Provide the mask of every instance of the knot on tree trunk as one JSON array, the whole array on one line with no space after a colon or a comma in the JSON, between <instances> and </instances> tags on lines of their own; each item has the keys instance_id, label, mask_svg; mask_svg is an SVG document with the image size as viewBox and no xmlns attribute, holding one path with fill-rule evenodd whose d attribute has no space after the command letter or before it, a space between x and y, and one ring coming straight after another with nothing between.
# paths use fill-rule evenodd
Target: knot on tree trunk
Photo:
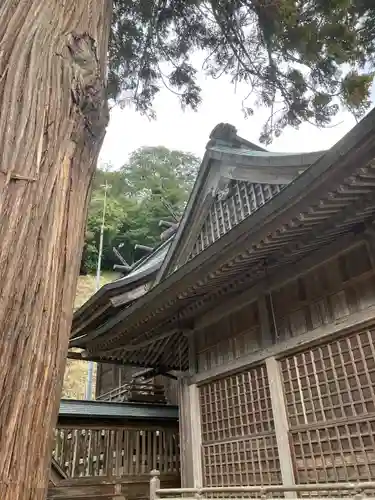
<instances>
[{"instance_id":1,"label":"knot on tree trunk","mask_svg":"<svg viewBox=\"0 0 375 500\"><path fill-rule=\"evenodd\" d=\"M78 34L73 33L69 35L67 45L72 61L73 74L71 92L73 102L79 109L83 115L87 132L91 135L93 139L99 139L103 136L109 117L105 91L104 80L101 74L96 45L95 40L87 33Z\"/></svg>"}]
</instances>

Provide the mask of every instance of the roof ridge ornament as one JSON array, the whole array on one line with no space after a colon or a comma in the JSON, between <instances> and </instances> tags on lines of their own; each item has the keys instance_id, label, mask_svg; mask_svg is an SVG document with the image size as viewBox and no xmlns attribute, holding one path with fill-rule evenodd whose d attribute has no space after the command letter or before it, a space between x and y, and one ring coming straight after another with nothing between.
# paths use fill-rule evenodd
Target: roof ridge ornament
<instances>
[{"instance_id":1,"label":"roof ridge ornament","mask_svg":"<svg viewBox=\"0 0 375 500\"><path fill-rule=\"evenodd\" d=\"M236 127L228 123L220 123L214 127L209 136L210 140L219 140L231 143L235 141L237 137L237 131Z\"/></svg>"}]
</instances>

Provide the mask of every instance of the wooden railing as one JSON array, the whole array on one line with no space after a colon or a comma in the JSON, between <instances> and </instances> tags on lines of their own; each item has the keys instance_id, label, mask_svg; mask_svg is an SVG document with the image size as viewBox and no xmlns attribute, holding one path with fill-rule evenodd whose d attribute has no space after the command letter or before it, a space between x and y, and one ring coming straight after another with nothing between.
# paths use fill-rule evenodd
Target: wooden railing
<instances>
[{"instance_id":1,"label":"wooden railing","mask_svg":"<svg viewBox=\"0 0 375 500\"><path fill-rule=\"evenodd\" d=\"M167 404L164 388L162 385L157 385L148 383L130 382L97 397L97 400L117 402L139 402L153 404Z\"/></svg>"},{"instance_id":2,"label":"wooden railing","mask_svg":"<svg viewBox=\"0 0 375 500\"><path fill-rule=\"evenodd\" d=\"M49 486L47 500L91 500L95 499L106 500L149 500L149 495L150 473L138 476L129 476L122 478L99 477L67 479L60 481L58 484ZM162 474L160 478L162 485L166 487L179 487L179 480L174 474Z\"/></svg>"},{"instance_id":3,"label":"wooden railing","mask_svg":"<svg viewBox=\"0 0 375 500\"><path fill-rule=\"evenodd\" d=\"M187 488L165 488L161 489L160 476L160 472L156 470L151 471L150 490L150 500L162 500L168 498L168 500L190 500L219 498L223 500L228 499L233 500L237 498L245 499L252 498L250 499L258 498L264 500L268 498L284 498L311 497L315 500L325 500L337 498L350 498L354 500L375 500L375 482L341 483L327 483L305 484L289 486L283 485L255 486L231 487Z\"/></svg>"},{"instance_id":4,"label":"wooden railing","mask_svg":"<svg viewBox=\"0 0 375 500\"><path fill-rule=\"evenodd\" d=\"M92 427L80 428L60 427L55 432L55 441L53 453L53 458L68 478L96 477L100 476L113 477L138 476L148 474L150 470L157 468L164 474L174 475L179 481L180 471L180 464L178 434L178 428L165 428L156 426L152 428L134 428L115 426L107 426L106 428Z\"/></svg>"}]
</instances>

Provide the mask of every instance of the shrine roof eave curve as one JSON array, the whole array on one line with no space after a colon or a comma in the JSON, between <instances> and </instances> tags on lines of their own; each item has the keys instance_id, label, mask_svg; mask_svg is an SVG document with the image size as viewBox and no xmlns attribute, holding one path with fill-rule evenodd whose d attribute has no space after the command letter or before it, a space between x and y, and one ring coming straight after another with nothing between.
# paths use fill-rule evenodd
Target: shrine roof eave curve
<instances>
[{"instance_id":1,"label":"shrine roof eave curve","mask_svg":"<svg viewBox=\"0 0 375 500\"><path fill-rule=\"evenodd\" d=\"M226 282L235 278L240 285L247 278L246 286L251 286L264 277L265 270L270 273L287 263L291 263L329 243L339 236L356 230L359 225L373 222L375 210L375 111L371 111L362 121L331 149L269 202L193 259L169 276L128 308L121 311L103 326L89 333L79 346L86 350L85 355L94 359L116 360L141 366L156 366L162 363L172 369L184 368L187 354L186 330L203 307L212 307L227 295ZM162 358L169 349L171 353L169 360Z\"/></svg>"}]
</instances>

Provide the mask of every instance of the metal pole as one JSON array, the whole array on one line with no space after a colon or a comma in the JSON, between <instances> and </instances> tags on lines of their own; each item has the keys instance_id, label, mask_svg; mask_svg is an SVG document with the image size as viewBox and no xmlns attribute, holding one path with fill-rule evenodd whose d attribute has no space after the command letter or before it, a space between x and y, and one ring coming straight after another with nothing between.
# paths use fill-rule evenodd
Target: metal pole
<instances>
[{"instance_id":1,"label":"metal pole","mask_svg":"<svg viewBox=\"0 0 375 500\"><path fill-rule=\"evenodd\" d=\"M107 192L111 187L106 180L105 185L100 186L104 188L104 194L103 205L102 220L100 232L99 249L97 265L96 280L96 291L98 291L100 287L101 269L101 265L103 249L104 232L106 212L107 196ZM86 391L86 397L84 398L91 400L92 398L92 386L93 370L94 364L91 360L88 363L88 369Z\"/></svg>"}]
</instances>

